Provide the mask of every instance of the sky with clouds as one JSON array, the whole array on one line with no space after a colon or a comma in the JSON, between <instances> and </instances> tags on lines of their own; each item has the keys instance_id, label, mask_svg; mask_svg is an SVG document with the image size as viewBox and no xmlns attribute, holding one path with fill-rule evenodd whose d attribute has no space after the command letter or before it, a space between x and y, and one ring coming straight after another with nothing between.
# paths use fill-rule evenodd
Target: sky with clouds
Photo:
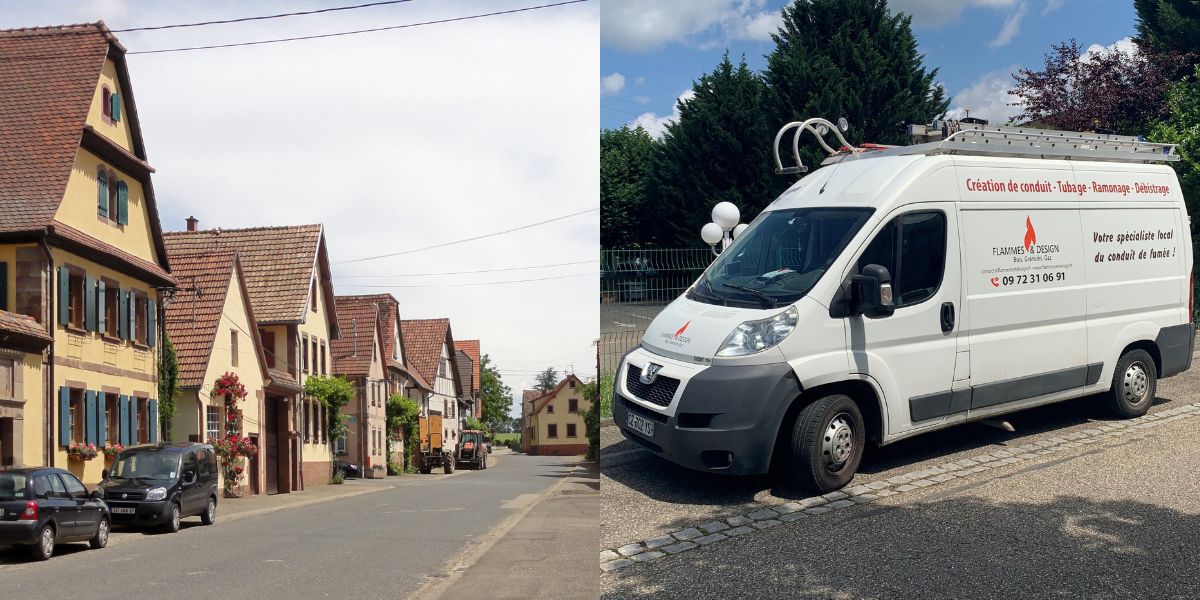
<instances>
[{"instance_id":1,"label":"sky with clouds","mask_svg":"<svg viewBox=\"0 0 1200 600\"><path fill-rule=\"evenodd\" d=\"M205 229L324 222L337 294L392 292L399 299L403 318L449 317L456 338L480 340L518 397L545 366L594 373L594 340L598 334L598 212L475 242L367 262L337 263L485 234L598 207L597 95L599 91L599 8L593 2L469 21L294 43L167 54L129 55L128 62L164 229L183 229L186 216L195 215ZM525 0L422 0L343 12L201 28L118 34L129 51L295 36L378 27L511 9L545 3ZM0 28L105 20L114 29L290 12L346 4L319 0L281 2L104 0L39 2L0 1ZM583 264L472 274L407 276L572 263ZM459 284L534 279L543 280L480 286Z\"/></svg>"},{"instance_id":2,"label":"sky with clouds","mask_svg":"<svg viewBox=\"0 0 1200 600\"><path fill-rule=\"evenodd\" d=\"M774 49L769 34L777 30L785 0L601 0L601 127L612 128L627 124L641 124L654 135L661 135L666 124L678 115L674 101L689 90L693 81L716 66L726 48L734 59L744 55L751 68L763 69L766 55ZM1135 34L1133 0L890 0L889 8L913 16L913 29L927 67L939 69L938 80L952 97L951 116L963 116L966 111L994 122L1005 122L1019 113L1007 92L1013 85L1011 74L1021 67L1040 70L1052 44L1075 38L1086 47L1131 47L1128 38Z\"/></svg>"}]
</instances>

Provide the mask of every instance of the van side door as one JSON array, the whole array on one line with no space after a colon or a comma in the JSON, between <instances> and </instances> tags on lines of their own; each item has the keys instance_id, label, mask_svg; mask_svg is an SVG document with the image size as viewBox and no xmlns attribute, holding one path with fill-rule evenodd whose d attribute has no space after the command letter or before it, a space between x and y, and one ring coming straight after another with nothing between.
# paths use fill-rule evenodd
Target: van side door
<instances>
[{"instance_id":1,"label":"van side door","mask_svg":"<svg viewBox=\"0 0 1200 600\"><path fill-rule=\"evenodd\" d=\"M185 453L182 463L180 499L181 497L181 511L184 516L188 516L199 510L197 501L198 491L201 487L200 482L199 467L195 450L190 450Z\"/></svg>"},{"instance_id":2,"label":"van side door","mask_svg":"<svg viewBox=\"0 0 1200 600\"><path fill-rule=\"evenodd\" d=\"M869 375L883 389L889 436L943 421L948 413L964 411L963 398L953 390L961 298L961 268L956 206L954 202L928 202L909 205L892 212L870 238L846 276L859 273L870 263L887 268L892 280L895 311L889 316L877 318L855 315L845 318L851 372Z\"/></svg>"}]
</instances>

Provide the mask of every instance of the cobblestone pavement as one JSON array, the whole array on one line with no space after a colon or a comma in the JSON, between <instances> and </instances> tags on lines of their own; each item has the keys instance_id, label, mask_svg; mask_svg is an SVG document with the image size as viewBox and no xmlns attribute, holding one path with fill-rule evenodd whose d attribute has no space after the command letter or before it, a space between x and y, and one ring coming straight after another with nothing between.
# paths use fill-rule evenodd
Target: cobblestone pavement
<instances>
[{"instance_id":1,"label":"cobblestone pavement","mask_svg":"<svg viewBox=\"0 0 1200 600\"><path fill-rule=\"evenodd\" d=\"M869 529L880 507L903 507L961 490L1003 481L993 499L1000 524L1011 520L1002 503L1023 500L1022 496L1007 497L1001 492L1024 488L1021 483L1048 465L1059 465L1085 456L1105 466L1095 478L1061 490L1092 510L1110 510L1091 505L1111 501L1104 492L1116 486L1140 481L1152 467L1143 460L1115 460L1102 458L1114 453L1131 451L1129 445L1150 446L1132 454L1137 457L1163 453L1161 462L1172 463L1175 450L1200 449L1192 432L1200 430L1200 385L1194 371L1161 382L1158 403L1146 417L1124 421L1107 419L1089 399L1028 411L1010 417L1018 431L1011 433L980 425L969 425L925 436L880 449L866 458L861 474L847 489L815 498L766 478L722 478L684 471L613 438L611 428L605 432L603 454L601 566L605 591L633 595L647 590L668 591L661 586L645 584L679 575L684 589L703 596L705 590L724 588L706 575L716 568L737 568L731 581L748 585L746 564L778 563L782 540L809 540L809 531L826 521L847 520ZM1165 495L1184 484L1195 487L1200 479L1181 469L1164 477ZM810 552L798 550L780 563L795 574ZM837 553L854 552L833 539L827 541ZM871 589L858 589L845 597L873 596ZM801 588L786 595L824 597ZM697 560L704 560L706 576L697 576ZM951 520L940 525L942 530L959 531ZM1190 442L1181 448L1175 436L1186 436ZM895 568L894 560L885 560L881 569ZM967 518L973 528L981 525Z\"/></svg>"}]
</instances>

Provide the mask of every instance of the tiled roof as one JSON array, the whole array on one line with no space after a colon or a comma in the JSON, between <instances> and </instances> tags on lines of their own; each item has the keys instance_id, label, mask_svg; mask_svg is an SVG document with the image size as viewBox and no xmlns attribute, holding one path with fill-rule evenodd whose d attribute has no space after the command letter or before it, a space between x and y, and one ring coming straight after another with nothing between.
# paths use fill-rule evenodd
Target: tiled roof
<instances>
[{"instance_id":1,"label":"tiled roof","mask_svg":"<svg viewBox=\"0 0 1200 600\"><path fill-rule=\"evenodd\" d=\"M168 252L173 257L184 254L225 249L236 250L241 261L254 311L260 322L297 322L305 315L313 272L322 244L322 225L310 225L170 232L164 234ZM331 307L332 297L327 294L326 309ZM326 290L331 290L332 283L325 280Z\"/></svg>"},{"instance_id":2,"label":"tiled roof","mask_svg":"<svg viewBox=\"0 0 1200 600\"><path fill-rule=\"evenodd\" d=\"M99 263L107 263L115 267L126 266L151 276L166 284L173 284L177 281L159 265L136 256L117 247L94 238L70 226L56 220L52 221L51 230L58 242L67 245L73 244L98 254L84 254ZM115 261L123 265L111 264Z\"/></svg>"},{"instance_id":3,"label":"tiled roof","mask_svg":"<svg viewBox=\"0 0 1200 600\"><path fill-rule=\"evenodd\" d=\"M294 378L289 373L271 368L267 369L268 376L271 380L271 385L268 387L281 389L292 392L298 392L302 389Z\"/></svg>"},{"instance_id":4,"label":"tiled roof","mask_svg":"<svg viewBox=\"0 0 1200 600\"><path fill-rule=\"evenodd\" d=\"M348 301L361 302L380 305L381 309L380 320L380 327L383 339L383 356L390 358L395 355L393 351L395 343L394 332L398 318L398 302L395 297L390 294L369 294L367 295L357 295L337 296L338 301ZM403 354L403 340L401 340L401 354Z\"/></svg>"},{"instance_id":5,"label":"tiled roof","mask_svg":"<svg viewBox=\"0 0 1200 600\"><path fill-rule=\"evenodd\" d=\"M16 338L12 341L20 341L22 346L32 345L39 348L43 348L53 340L44 327L32 318L27 316L0 310L0 348L5 347L10 337Z\"/></svg>"},{"instance_id":6,"label":"tiled roof","mask_svg":"<svg viewBox=\"0 0 1200 600\"><path fill-rule=\"evenodd\" d=\"M558 383L555 388L531 400L530 401L532 413L540 412L571 380L575 381L579 385L583 384L575 375L571 374Z\"/></svg>"},{"instance_id":7,"label":"tiled roof","mask_svg":"<svg viewBox=\"0 0 1200 600\"><path fill-rule=\"evenodd\" d=\"M401 371L407 376L412 378L414 382L422 389L429 391L433 391L433 387L417 372L413 369L397 361L389 360L388 365Z\"/></svg>"},{"instance_id":8,"label":"tiled roof","mask_svg":"<svg viewBox=\"0 0 1200 600\"><path fill-rule=\"evenodd\" d=\"M470 357L473 362L473 372L472 387L475 392L480 391L481 377L481 353L479 340L455 340L454 344L456 349L464 351Z\"/></svg>"},{"instance_id":9,"label":"tiled roof","mask_svg":"<svg viewBox=\"0 0 1200 600\"><path fill-rule=\"evenodd\" d=\"M369 374L374 353L373 346L378 325L380 307L374 302L359 301L353 297L336 297L335 301L338 319L343 326L341 337L330 342L330 351L333 363L334 373L343 376L365 376Z\"/></svg>"},{"instance_id":10,"label":"tiled roof","mask_svg":"<svg viewBox=\"0 0 1200 600\"><path fill-rule=\"evenodd\" d=\"M18 30L0 31L0 85L4 97L0 105L0 232L15 232L41 229L49 225L65 193L68 178L78 151L82 132L103 64L109 49L109 38L102 23Z\"/></svg>"},{"instance_id":11,"label":"tiled roof","mask_svg":"<svg viewBox=\"0 0 1200 600\"><path fill-rule=\"evenodd\" d=\"M457 348L457 341L456 343L456 352L458 360L457 371L461 381L465 383L473 381L473 361L469 355L464 351ZM471 389L474 390L473 382L472 384Z\"/></svg>"},{"instance_id":12,"label":"tiled roof","mask_svg":"<svg viewBox=\"0 0 1200 600\"><path fill-rule=\"evenodd\" d=\"M407 353L408 364L420 374L427 382L435 382L438 370L442 347L448 340L449 324L449 318L432 319L402 320L401 327Z\"/></svg>"},{"instance_id":13,"label":"tiled roof","mask_svg":"<svg viewBox=\"0 0 1200 600\"><path fill-rule=\"evenodd\" d=\"M171 261L180 285L166 310L164 327L176 353L179 367L178 384L181 388L197 388L206 384L203 380L216 338L230 282L234 274L236 252L225 251L174 256Z\"/></svg>"}]
</instances>

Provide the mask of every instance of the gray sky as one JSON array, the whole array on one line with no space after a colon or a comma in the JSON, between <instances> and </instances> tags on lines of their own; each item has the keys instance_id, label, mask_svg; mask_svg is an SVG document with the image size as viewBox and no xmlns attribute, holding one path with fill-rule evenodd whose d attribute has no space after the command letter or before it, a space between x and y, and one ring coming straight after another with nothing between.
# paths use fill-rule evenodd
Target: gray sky
<instances>
[{"instance_id":1,"label":"gray sky","mask_svg":"<svg viewBox=\"0 0 1200 600\"><path fill-rule=\"evenodd\" d=\"M186 216L195 215L205 229L324 222L337 294L393 292L401 303L402 318L449 317L456 339L479 339L517 396L547 365L586 376L595 370L593 341L598 335L598 262L527 270L421 277L357 277L470 271L597 260L599 247L599 212L480 241L367 262L336 263L500 231L598 206L599 15L593 2L476 20L326 39L241 48L129 56L128 61L164 229L183 229ZM317 34L454 17L549 3L536 0L415 0L410 3L257 22L117 35L129 51ZM112 29L241 17L360 3L343 0L292 2L178 2L119 0L24 2L0 0L0 28L87 22L103 19ZM565 276L558 279L488 286L387 288L366 286L456 284Z\"/></svg>"}]
</instances>

